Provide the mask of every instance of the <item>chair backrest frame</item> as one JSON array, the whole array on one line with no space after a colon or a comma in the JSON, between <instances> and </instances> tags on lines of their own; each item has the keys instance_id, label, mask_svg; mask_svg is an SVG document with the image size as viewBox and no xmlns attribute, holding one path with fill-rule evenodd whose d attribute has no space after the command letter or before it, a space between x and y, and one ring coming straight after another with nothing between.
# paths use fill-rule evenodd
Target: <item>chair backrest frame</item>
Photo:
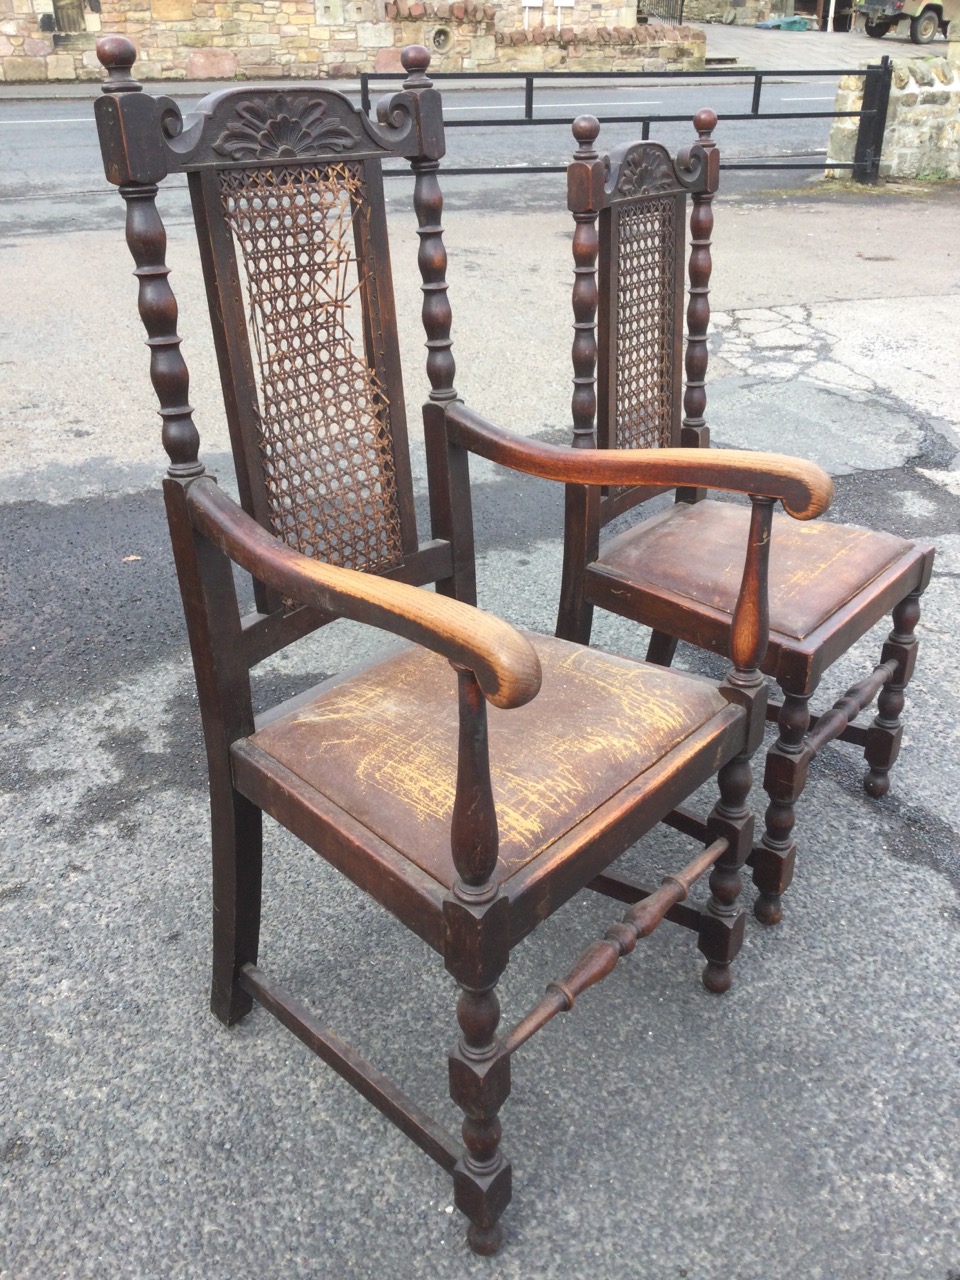
<instances>
[{"instance_id":1,"label":"chair backrest frame","mask_svg":"<svg viewBox=\"0 0 960 1280\"><path fill-rule=\"evenodd\" d=\"M169 480L187 481L204 473L188 395L189 378L176 331L177 305L167 279L165 231L154 201L160 184L169 174L185 173L190 188L239 491L244 510L281 538L287 534L265 481L262 433L263 362L254 361L262 334L250 333L254 300L240 263L225 190L247 182L266 191L267 221L285 237L282 252L303 245L307 266L311 239L310 208L304 216L283 203L291 170L325 174L336 168L356 180L345 198L345 249L356 262L355 292L361 303L362 337L352 358L376 411L382 410L392 454L397 536L389 554L356 564L347 556L334 561L421 585L434 582L447 594L459 594L452 547L443 538L420 542L417 535L380 164L391 157L407 159L415 173L417 190L428 188L435 222L442 204L435 172L445 149L440 97L425 74L428 54L415 54L402 90L381 101L375 123L338 91L322 86L278 90L278 86L230 88L207 96L185 117L171 99L145 94L130 73L135 54L128 41L111 37L100 42L101 57L110 74L96 109L106 174L128 203L127 235L140 283L139 305L151 350L151 374L160 402ZM331 619L311 609L293 608L255 580L256 612L241 621L248 667ZM205 628L185 593L188 628ZM181 504L167 502L175 544ZM329 521L333 501L320 499L317 522ZM299 550L314 551L288 535L285 540ZM362 492L358 501L365 513L373 505Z\"/></svg>"},{"instance_id":2,"label":"chair backrest frame","mask_svg":"<svg viewBox=\"0 0 960 1280\"><path fill-rule=\"evenodd\" d=\"M699 140L673 159L662 145L647 141L633 142L602 156L595 149L600 123L592 117L580 117L573 126L579 147L568 169L568 206L574 214L574 391L572 402L575 447L624 448L651 447L702 447L710 443L705 421L706 332L709 322L710 239L713 225L712 201L718 185L719 153L710 135L717 119L713 112L702 111L694 118ZM663 490L637 489L603 493L596 511L600 526ZM684 298L686 198L692 199L689 302ZM681 500L696 500L700 491L679 490Z\"/></svg>"}]
</instances>

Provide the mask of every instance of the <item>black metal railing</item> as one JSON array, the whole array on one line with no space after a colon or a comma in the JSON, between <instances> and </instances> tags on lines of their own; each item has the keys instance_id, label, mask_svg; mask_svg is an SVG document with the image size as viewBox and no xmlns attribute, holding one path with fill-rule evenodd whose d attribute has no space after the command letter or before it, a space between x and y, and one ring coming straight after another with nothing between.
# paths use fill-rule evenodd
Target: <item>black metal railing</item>
<instances>
[{"instance_id":1,"label":"black metal railing","mask_svg":"<svg viewBox=\"0 0 960 1280\"><path fill-rule=\"evenodd\" d=\"M435 82L464 81L482 87L523 82L523 114L512 118L472 118L468 120L445 119L445 128L498 128L569 125L577 112L561 116L535 115L535 90L538 85L556 87L574 82L632 81L649 80L672 83L683 80L700 83L714 79L752 84L751 110L740 113L718 113L718 122L857 118L859 122L853 162L782 160L774 156L752 161L721 162L725 170L755 171L765 169L849 171L856 182L871 184L877 183L892 75L892 59L885 55L880 62L863 69L737 71L731 68L675 72L453 72L432 74ZM760 111L764 81L859 76L864 80L863 102L860 111ZM690 114L642 114L630 113L599 116L601 125L629 123L640 125L642 139L649 139L651 124L687 122ZM448 175L564 173L566 165L541 166L480 166L444 168ZM363 72L360 76L361 105L369 113L371 109L370 84L403 79L403 74Z\"/></svg>"},{"instance_id":2,"label":"black metal railing","mask_svg":"<svg viewBox=\"0 0 960 1280\"><path fill-rule=\"evenodd\" d=\"M640 23L652 19L660 23L675 25L682 24L683 16L684 0L639 0L637 7L637 18Z\"/></svg>"}]
</instances>

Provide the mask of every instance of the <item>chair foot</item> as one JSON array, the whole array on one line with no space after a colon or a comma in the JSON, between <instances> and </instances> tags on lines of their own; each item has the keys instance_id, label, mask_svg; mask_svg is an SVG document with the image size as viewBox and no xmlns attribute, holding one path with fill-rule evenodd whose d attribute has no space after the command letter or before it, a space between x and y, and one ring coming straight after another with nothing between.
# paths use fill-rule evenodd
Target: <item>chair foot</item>
<instances>
[{"instance_id":1,"label":"chair foot","mask_svg":"<svg viewBox=\"0 0 960 1280\"><path fill-rule=\"evenodd\" d=\"M753 882L758 892L753 909L756 919L765 926L774 926L780 923L783 913L783 896L793 880L796 856L796 845L789 834L787 840L773 843L769 825L761 843L754 849L751 861L753 868ZM779 806L770 805L767 810L767 823L778 820L774 815ZM789 824L792 829L792 805Z\"/></svg>"},{"instance_id":2,"label":"chair foot","mask_svg":"<svg viewBox=\"0 0 960 1280\"><path fill-rule=\"evenodd\" d=\"M781 894L775 893L761 892L755 901L753 910L756 919L765 926L774 926L780 923L783 914L782 899Z\"/></svg>"},{"instance_id":3,"label":"chair foot","mask_svg":"<svg viewBox=\"0 0 960 1280\"><path fill-rule=\"evenodd\" d=\"M503 1243L504 1237L503 1227L499 1221L488 1227L482 1227L472 1222L468 1227L466 1236L468 1245L473 1252L481 1256L490 1256L498 1252Z\"/></svg>"},{"instance_id":4,"label":"chair foot","mask_svg":"<svg viewBox=\"0 0 960 1280\"><path fill-rule=\"evenodd\" d=\"M504 1234L500 1219L510 1201L512 1193L512 1168L499 1152L485 1169L472 1167L472 1157L468 1154L454 1169L454 1204L468 1218L467 1243L473 1252L483 1256L495 1254L503 1244ZM499 1122L495 1122L495 1137L499 1138ZM481 1126L473 1126L478 1137Z\"/></svg>"},{"instance_id":5,"label":"chair foot","mask_svg":"<svg viewBox=\"0 0 960 1280\"><path fill-rule=\"evenodd\" d=\"M710 897L700 917L698 947L707 961L701 976L705 988L713 994L724 994L732 984L731 963L742 947L746 914L738 901L741 888L741 870L752 848L753 817L746 803L752 779L750 756L744 752L726 763L718 773L720 797L707 822L708 835L712 838L724 837L728 843L726 851L716 860L709 881Z\"/></svg>"},{"instance_id":6,"label":"chair foot","mask_svg":"<svg viewBox=\"0 0 960 1280\"><path fill-rule=\"evenodd\" d=\"M701 974L703 984L706 990L715 995L721 995L727 992L732 984L733 978L732 967L729 962L708 961Z\"/></svg>"},{"instance_id":7,"label":"chair foot","mask_svg":"<svg viewBox=\"0 0 960 1280\"><path fill-rule=\"evenodd\" d=\"M868 768L863 778L863 788L867 795L875 799L880 799L887 795L890 789L890 771L899 756L903 730L900 717L905 701L903 685L886 684L879 693L877 714L868 732L864 755Z\"/></svg>"},{"instance_id":8,"label":"chair foot","mask_svg":"<svg viewBox=\"0 0 960 1280\"><path fill-rule=\"evenodd\" d=\"M215 979L211 993L210 1007L215 1017L228 1028L241 1021L251 1010L254 1002L251 996L237 984L233 984L225 991L221 990Z\"/></svg>"},{"instance_id":9,"label":"chair foot","mask_svg":"<svg viewBox=\"0 0 960 1280\"><path fill-rule=\"evenodd\" d=\"M213 873L213 939L211 1011L228 1028L241 1020L252 1009L253 999L240 985L237 978L243 964L257 962L260 925L262 883L262 815L260 810L238 792L211 788Z\"/></svg>"},{"instance_id":10,"label":"chair foot","mask_svg":"<svg viewBox=\"0 0 960 1280\"><path fill-rule=\"evenodd\" d=\"M805 788L811 755L805 740L810 720L809 693L796 694L786 691L778 717L779 734L777 742L768 750L765 765L764 787L770 799L764 817L765 830L761 841L752 852L753 881L759 893L753 909L756 919L768 927L778 924L782 917L782 896L793 879L796 851L793 830L796 818L795 804Z\"/></svg>"},{"instance_id":11,"label":"chair foot","mask_svg":"<svg viewBox=\"0 0 960 1280\"><path fill-rule=\"evenodd\" d=\"M865 774L863 780L864 793L875 799L880 799L888 794L890 787L889 769L870 768Z\"/></svg>"}]
</instances>

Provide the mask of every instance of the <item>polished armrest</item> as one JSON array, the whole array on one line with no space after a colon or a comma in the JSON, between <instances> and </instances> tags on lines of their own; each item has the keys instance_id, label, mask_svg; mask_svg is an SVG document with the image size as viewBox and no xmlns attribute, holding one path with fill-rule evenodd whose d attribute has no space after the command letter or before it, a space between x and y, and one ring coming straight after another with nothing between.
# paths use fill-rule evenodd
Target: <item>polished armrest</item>
<instances>
[{"instance_id":1,"label":"polished armrest","mask_svg":"<svg viewBox=\"0 0 960 1280\"><path fill-rule=\"evenodd\" d=\"M538 693L542 676L538 656L529 641L506 622L473 606L403 583L318 561L294 551L253 520L207 476L190 483L186 499L194 526L233 561L282 595L309 606L381 628L415 642L474 672L486 698L500 708L521 707Z\"/></svg>"},{"instance_id":2,"label":"polished armrest","mask_svg":"<svg viewBox=\"0 0 960 1280\"><path fill-rule=\"evenodd\" d=\"M820 515L830 505L834 490L830 476L816 464L786 455L739 450L676 448L640 450L578 449L557 446L520 436L493 424L458 401L446 406L445 418L450 441L495 463L545 479L576 484L628 487L636 485L702 487L779 499L790 516L804 520Z\"/></svg>"}]
</instances>

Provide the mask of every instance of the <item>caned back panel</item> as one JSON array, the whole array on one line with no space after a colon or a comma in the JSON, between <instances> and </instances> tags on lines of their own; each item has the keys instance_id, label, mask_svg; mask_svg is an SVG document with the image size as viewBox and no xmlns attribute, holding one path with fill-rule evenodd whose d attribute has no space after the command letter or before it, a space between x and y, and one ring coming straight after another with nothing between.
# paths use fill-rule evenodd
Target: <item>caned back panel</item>
<instances>
[{"instance_id":1,"label":"caned back panel","mask_svg":"<svg viewBox=\"0 0 960 1280\"><path fill-rule=\"evenodd\" d=\"M356 569L382 571L398 565L417 546L379 159L350 157L221 168L190 175L195 205L202 203L201 248L212 272L218 306L212 309L228 417L244 505L292 548L324 561Z\"/></svg>"},{"instance_id":2,"label":"caned back panel","mask_svg":"<svg viewBox=\"0 0 960 1280\"><path fill-rule=\"evenodd\" d=\"M614 201L600 216L600 292L598 376L598 441L602 447L652 448L678 445L681 419L683 345L685 192L670 192Z\"/></svg>"}]
</instances>

